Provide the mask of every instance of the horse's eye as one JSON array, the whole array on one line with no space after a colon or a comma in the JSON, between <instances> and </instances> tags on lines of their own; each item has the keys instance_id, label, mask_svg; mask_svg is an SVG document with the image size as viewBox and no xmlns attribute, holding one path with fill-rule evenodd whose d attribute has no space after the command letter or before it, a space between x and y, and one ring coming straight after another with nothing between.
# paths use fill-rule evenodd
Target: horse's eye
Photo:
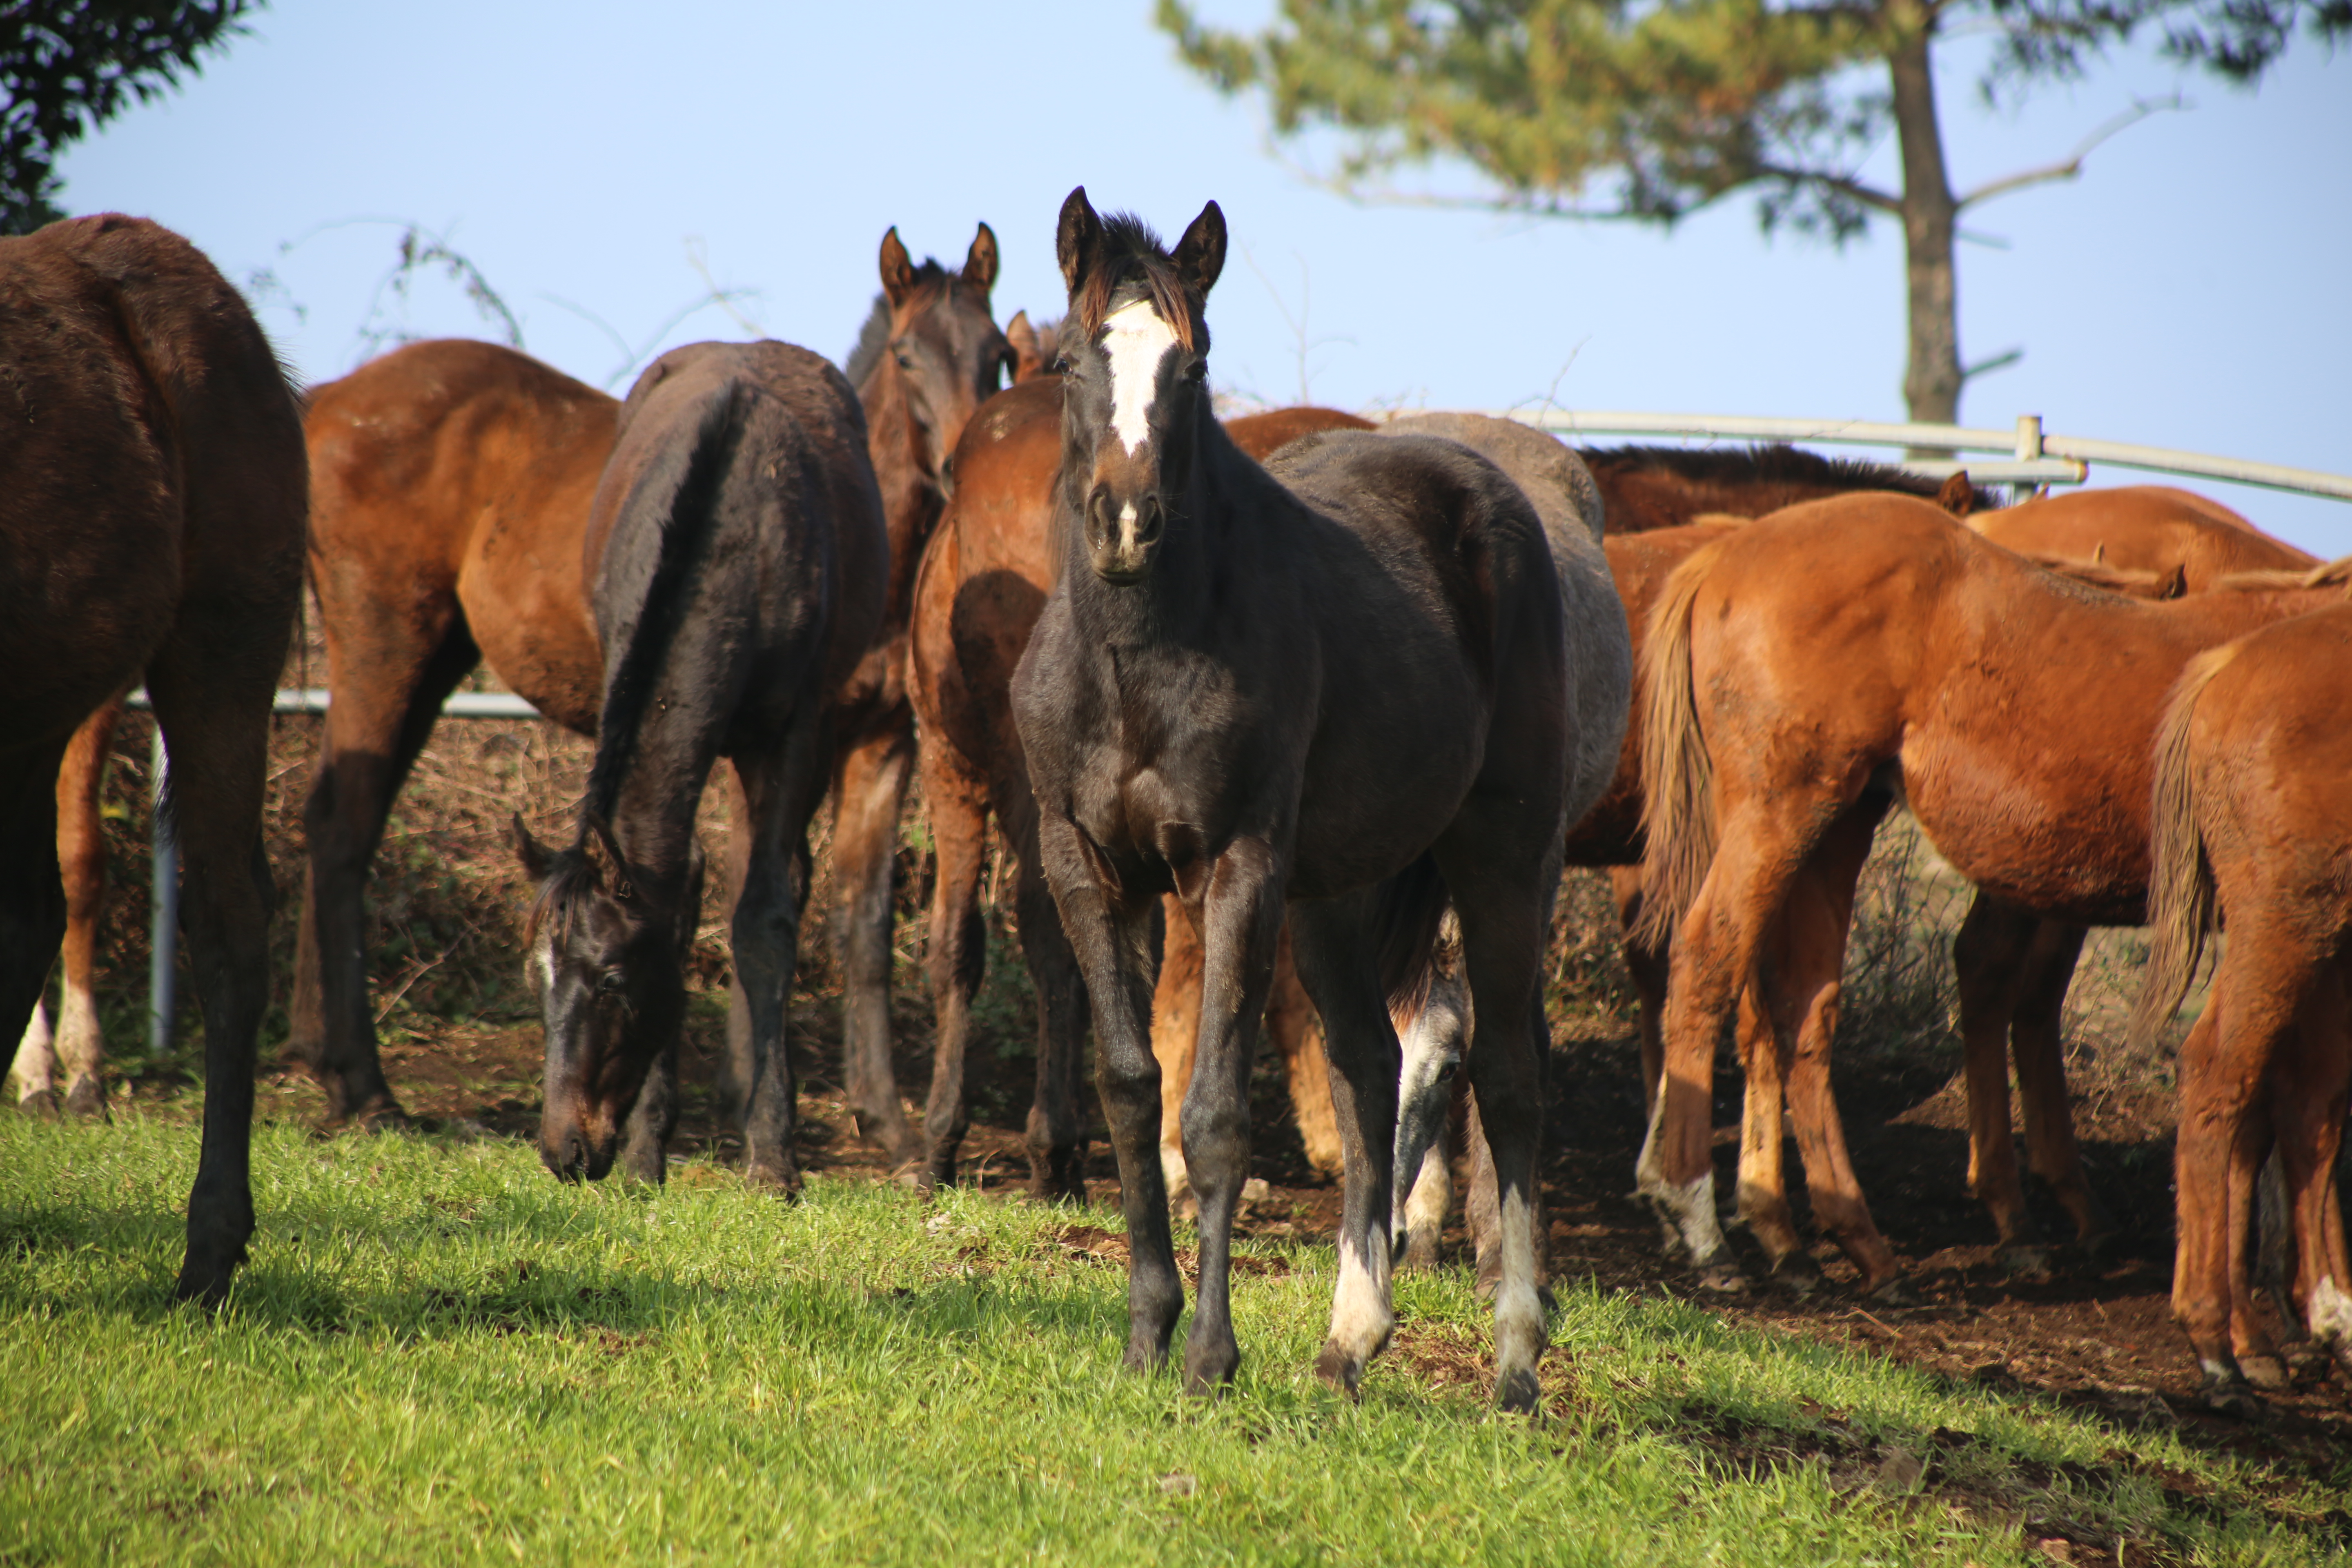
<instances>
[{"instance_id":1,"label":"horse's eye","mask_svg":"<svg viewBox=\"0 0 2352 1568\"><path fill-rule=\"evenodd\" d=\"M625 973L616 967L603 971L598 974L595 984L595 991L602 995L618 995L625 990Z\"/></svg>"},{"instance_id":2,"label":"horse's eye","mask_svg":"<svg viewBox=\"0 0 2352 1568\"><path fill-rule=\"evenodd\" d=\"M1189 365L1185 372L1186 379L1196 384L1204 379L1206 372L1205 361L1195 361Z\"/></svg>"},{"instance_id":3,"label":"horse's eye","mask_svg":"<svg viewBox=\"0 0 2352 1568\"><path fill-rule=\"evenodd\" d=\"M1066 375L1071 373L1071 363L1067 357L1057 355L1049 367L1053 374Z\"/></svg>"},{"instance_id":4,"label":"horse's eye","mask_svg":"<svg viewBox=\"0 0 2352 1568\"><path fill-rule=\"evenodd\" d=\"M894 357L898 367L902 369L911 369L913 363L912 356L905 352L897 352Z\"/></svg>"}]
</instances>

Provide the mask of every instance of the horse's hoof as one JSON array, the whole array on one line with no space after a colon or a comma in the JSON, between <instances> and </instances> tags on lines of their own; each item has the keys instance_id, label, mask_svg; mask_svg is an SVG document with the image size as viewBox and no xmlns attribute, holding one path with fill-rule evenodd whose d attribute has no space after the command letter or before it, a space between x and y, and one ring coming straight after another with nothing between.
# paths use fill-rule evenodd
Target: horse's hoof
<instances>
[{"instance_id":1,"label":"horse's hoof","mask_svg":"<svg viewBox=\"0 0 2352 1568\"><path fill-rule=\"evenodd\" d=\"M236 1266L242 1260L241 1248L238 1256L226 1258L215 1257L199 1258L192 1252L186 1258L174 1287L174 1300L195 1303L209 1312L216 1310L225 1303Z\"/></svg>"},{"instance_id":2,"label":"horse's hoof","mask_svg":"<svg viewBox=\"0 0 2352 1568\"><path fill-rule=\"evenodd\" d=\"M625 1153L618 1167L625 1183L642 1184L658 1188L666 1184L667 1155L656 1153L647 1158Z\"/></svg>"},{"instance_id":3,"label":"horse's hoof","mask_svg":"<svg viewBox=\"0 0 2352 1568\"><path fill-rule=\"evenodd\" d=\"M2237 1357L2244 1381L2255 1389L2267 1393L2282 1392L2291 1388L2292 1381L2284 1360L2277 1355L2252 1354Z\"/></svg>"},{"instance_id":4,"label":"horse's hoof","mask_svg":"<svg viewBox=\"0 0 2352 1568\"><path fill-rule=\"evenodd\" d=\"M1704 1291L1724 1294L1742 1293L1749 1289L1750 1282L1737 1260L1726 1256L1697 1267L1696 1277L1699 1287Z\"/></svg>"},{"instance_id":5,"label":"horse's hoof","mask_svg":"<svg viewBox=\"0 0 2352 1568\"><path fill-rule=\"evenodd\" d=\"M2048 1279L2052 1274L2050 1251L2039 1243L2020 1241L2004 1245L1995 1255L1995 1265L2011 1280L2041 1281Z\"/></svg>"},{"instance_id":6,"label":"horse's hoof","mask_svg":"<svg viewBox=\"0 0 2352 1568\"><path fill-rule=\"evenodd\" d=\"M1920 1304L1918 1296L1905 1277L1899 1274L1891 1277L1874 1287L1868 1288L1864 1293L1867 1299L1880 1306L1895 1308L1916 1307Z\"/></svg>"},{"instance_id":7,"label":"horse's hoof","mask_svg":"<svg viewBox=\"0 0 2352 1568\"><path fill-rule=\"evenodd\" d=\"M2249 1422L2260 1420L2266 1413L2266 1405L2242 1376L2233 1372L2208 1370L2204 1376L2200 1394L2200 1403L2210 1411L2231 1418Z\"/></svg>"},{"instance_id":8,"label":"horse's hoof","mask_svg":"<svg viewBox=\"0 0 2352 1568\"><path fill-rule=\"evenodd\" d=\"M22 1098L17 1104L19 1113L37 1120L52 1121L59 1119L62 1110L60 1101L54 1089L43 1089Z\"/></svg>"},{"instance_id":9,"label":"horse's hoof","mask_svg":"<svg viewBox=\"0 0 2352 1568\"><path fill-rule=\"evenodd\" d=\"M387 1102L364 1110L350 1119L350 1125L361 1131L369 1133L404 1132L415 1130L415 1123L407 1112L396 1103Z\"/></svg>"},{"instance_id":10,"label":"horse's hoof","mask_svg":"<svg viewBox=\"0 0 2352 1568\"><path fill-rule=\"evenodd\" d=\"M1520 1368L1497 1380L1496 1402L1499 1409L1507 1414L1534 1414L1539 1405L1540 1384L1534 1368Z\"/></svg>"},{"instance_id":11,"label":"horse's hoof","mask_svg":"<svg viewBox=\"0 0 2352 1568\"><path fill-rule=\"evenodd\" d=\"M95 1077L82 1077L74 1081L65 1098L64 1108L67 1114L78 1118L104 1120L107 1115L107 1103L103 1085Z\"/></svg>"},{"instance_id":12,"label":"horse's hoof","mask_svg":"<svg viewBox=\"0 0 2352 1568\"><path fill-rule=\"evenodd\" d=\"M1220 1394L1234 1381L1240 1361L1237 1347L1228 1343L1205 1348L1194 1345L1187 1346L1184 1384L1187 1393L1194 1395Z\"/></svg>"},{"instance_id":13,"label":"horse's hoof","mask_svg":"<svg viewBox=\"0 0 2352 1568\"><path fill-rule=\"evenodd\" d=\"M1335 1344L1328 1342L1316 1360L1314 1370L1318 1379L1351 1401L1359 1399L1363 1363L1345 1352Z\"/></svg>"},{"instance_id":14,"label":"horse's hoof","mask_svg":"<svg viewBox=\"0 0 2352 1568\"><path fill-rule=\"evenodd\" d=\"M802 1194L803 1178L796 1166L789 1163L761 1161L747 1166L746 1182L753 1188L770 1191L787 1200L795 1200Z\"/></svg>"},{"instance_id":15,"label":"horse's hoof","mask_svg":"<svg viewBox=\"0 0 2352 1568\"><path fill-rule=\"evenodd\" d=\"M1129 1371L1138 1373L1156 1372L1166 1364L1168 1356L1165 1342L1132 1336L1122 1359L1123 1365Z\"/></svg>"},{"instance_id":16,"label":"horse's hoof","mask_svg":"<svg viewBox=\"0 0 2352 1568\"><path fill-rule=\"evenodd\" d=\"M1810 1298L1822 1285L1823 1278L1818 1264L1808 1253L1799 1250L1786 1254L1773 1263L1765 1281L1768 1287L1803 1299Z\"/></svg>"}]
</instances>

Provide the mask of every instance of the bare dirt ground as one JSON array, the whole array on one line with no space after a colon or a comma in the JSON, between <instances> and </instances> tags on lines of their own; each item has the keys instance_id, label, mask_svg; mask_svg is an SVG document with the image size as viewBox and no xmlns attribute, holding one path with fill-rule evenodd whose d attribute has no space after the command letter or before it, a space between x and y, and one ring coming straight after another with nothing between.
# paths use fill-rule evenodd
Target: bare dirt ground
<instances>
[{"instance_id":1,"label":"bare dirt ground","mask_svg":"<svg viewBox=\"0 0 2352 1568\"><path fill-rule=\"evenodd\" d=\"M1877 917L1857 928L1857 964L1875 976L1869 990L1853 978L1837 1073L1845 1125L1877 1223L1908 1262L1916 1305L1889 1308L1852 1294L1853 1271L1826 1241L1814 1248L1827 1282L1809 1298L1760 1291L1703 1303L1733 1321L1856 1346L1939 1375L2094 1409L2123 1423L2177 1426L2185 1441L2341 1487L2352 1471L2352 1401L2321 1360L2305 1358L2261 1425L2230 1423L2197 1406L2193 1364L2170 1316L2172 1105L2168 1058L2124 1058L2107 1028L2124 982L2092 975L2074 1017L2075 1112L2094 1184L2122 1229L2095 1259L2060 1254L2048 1279L2008 1279L1994 1265L1990 1221L1962 1187L1967 1149L1948 997L1937 977L1956 907L1921 908L1936 870L1912 848L1881 868ZM537 1126L540 1028L519 961L524 886L506 836L517 813L544 837L564 832L591 754L586 742L539 722L443 723L394 816L373 885L375 989L387 1074L423 1122L528 1139ZM1656 1222L1627 1196L1643 1124L1632 1017L1594 884L1571 887L1556 957L1546 1176L1554 1278L1635 1292L1693 1294L1687 1272L1661 1259ZM179 1099L194 1084L198 1018L184 1003L180 1049L160 1061L142 1055L146 975L146 721L133 717L120 733L109 798L114 870L100 984L123 1097ZM1016 1195L1027 1178L1020 1141L1035 1024L1012 933L997 916L970 1087L974 1114L963 1178L988 1192ZM860 1142L840 1096L838 1021L821 854L791 1033L802 1092L801 1156L811 1171L887 1177L877 1153ZM1270 1240L1328 1237L1339 1194L1313 1173L1288 1121L1277 1062L1265 1058L1256 1077L1255 1173L1267 1186L1244 1211L1244 1231ZM929 837L918 802L902 837L896 1011L900 1091L917 1108L929 1075L929 1005L920 962ZM739 1146L710 1117L709 1063L723 1032L726 952L716 889L696 953L678 1153L729 1157ZM268 829L282 907L272 934L283 1001L302 885L300 809L320 729L317 719L285 718L278 724ZM263 1116L315 1121L324 1101L278 1048L286 1029L282 1005L265 1030ZM1730 1192L1740 1080L1727 1054L1717 1073L1718 1188ZM1749 1435L1726 1431L1709 1440L1732 1468L1772 1461ZM1116 1175L1097 1127L1089 1170L1096 1196L1116 1198ZM725 822L714 791L704 819L714 849ZM2098 963L2129 966L2127 944L2102 948ZM2067 1235L2063 1215L2048 1206L2044 1233ZM1465 1257L1458 1227L1447 1235L1451 1258ZM314 645L309 684L323 682Z\"/></svg>"}]
</instances>

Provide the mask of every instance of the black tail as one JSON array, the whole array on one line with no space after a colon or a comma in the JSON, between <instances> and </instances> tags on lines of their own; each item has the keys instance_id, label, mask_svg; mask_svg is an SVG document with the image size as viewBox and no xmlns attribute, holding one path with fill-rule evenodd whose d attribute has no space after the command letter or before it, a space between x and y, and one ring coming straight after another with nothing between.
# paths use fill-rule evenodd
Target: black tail
<instances>
[{"instance_id":1,"label":"black tail","mask_svg":"<svg viewBox=\"0 0 2352 1568\"><path fill-rule=\"evenodd\" d=\"M1432 856L1425 854L1381 885L1376 896L1372 930L1380 984L1392 1016L1416 1015L1426 1002L1433 973L1432 961L1438 931L1451 897L1447 886Z\"/></svg>"},{"instance_id":2,"label":"black tail","mask_svg":"<svg viewBox=\"0 0 2352 1568\"><path fill-rule=\"evenodd\" d=\"M740 442L744 411L758 391L740 380L730 380L705 401L691 444L672 443L641 477L621 507L600 573L596 596L635 603L638 612L626 647L610 668L598 730L598 744L583 804L583 827L591 815L609 821L635 746L635 737L683 616L690 571L709 538L719 492ZM652 524L651 529L629 526L633 517ZM655 541L650 559L646 553L649 531Z\"/></svg>"}]
</instances>

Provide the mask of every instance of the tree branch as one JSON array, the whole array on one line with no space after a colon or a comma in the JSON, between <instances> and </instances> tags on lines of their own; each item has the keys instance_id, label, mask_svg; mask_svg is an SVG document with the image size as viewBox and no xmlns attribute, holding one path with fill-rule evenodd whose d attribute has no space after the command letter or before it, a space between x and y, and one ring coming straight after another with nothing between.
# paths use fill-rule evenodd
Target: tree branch
<instances>
[{"instance_id":1,"label":"tree branch","mask_svg":"<svg viewBox=\"0 0 2352 1568\"><path fill-rule=\"evenodd\" d=\"M1838 192L1864 205L1895 216L1901 216L1903 205L1899 197L1846 176L1759 163L1757 166L1759 174L1795 183L1818 184Z\"/></svg>"},{"instance_id":2,"label":"tree branch","mask_svg":"<svg viewBox=\"0 0 2352 1568\"><path fill-rule=\"evenodd\" d=\"M2109 120L2085 138L2065 160L1994 180L1957 198L1956 210L1962 210L1984 201L2030 186L2078 177L2084 159L2095 148L2131 125L2163 110L2184 110L2189 106L2178 93L2164 99L2137 100L2131 109Z\"/></svg>"}]
</instances>

